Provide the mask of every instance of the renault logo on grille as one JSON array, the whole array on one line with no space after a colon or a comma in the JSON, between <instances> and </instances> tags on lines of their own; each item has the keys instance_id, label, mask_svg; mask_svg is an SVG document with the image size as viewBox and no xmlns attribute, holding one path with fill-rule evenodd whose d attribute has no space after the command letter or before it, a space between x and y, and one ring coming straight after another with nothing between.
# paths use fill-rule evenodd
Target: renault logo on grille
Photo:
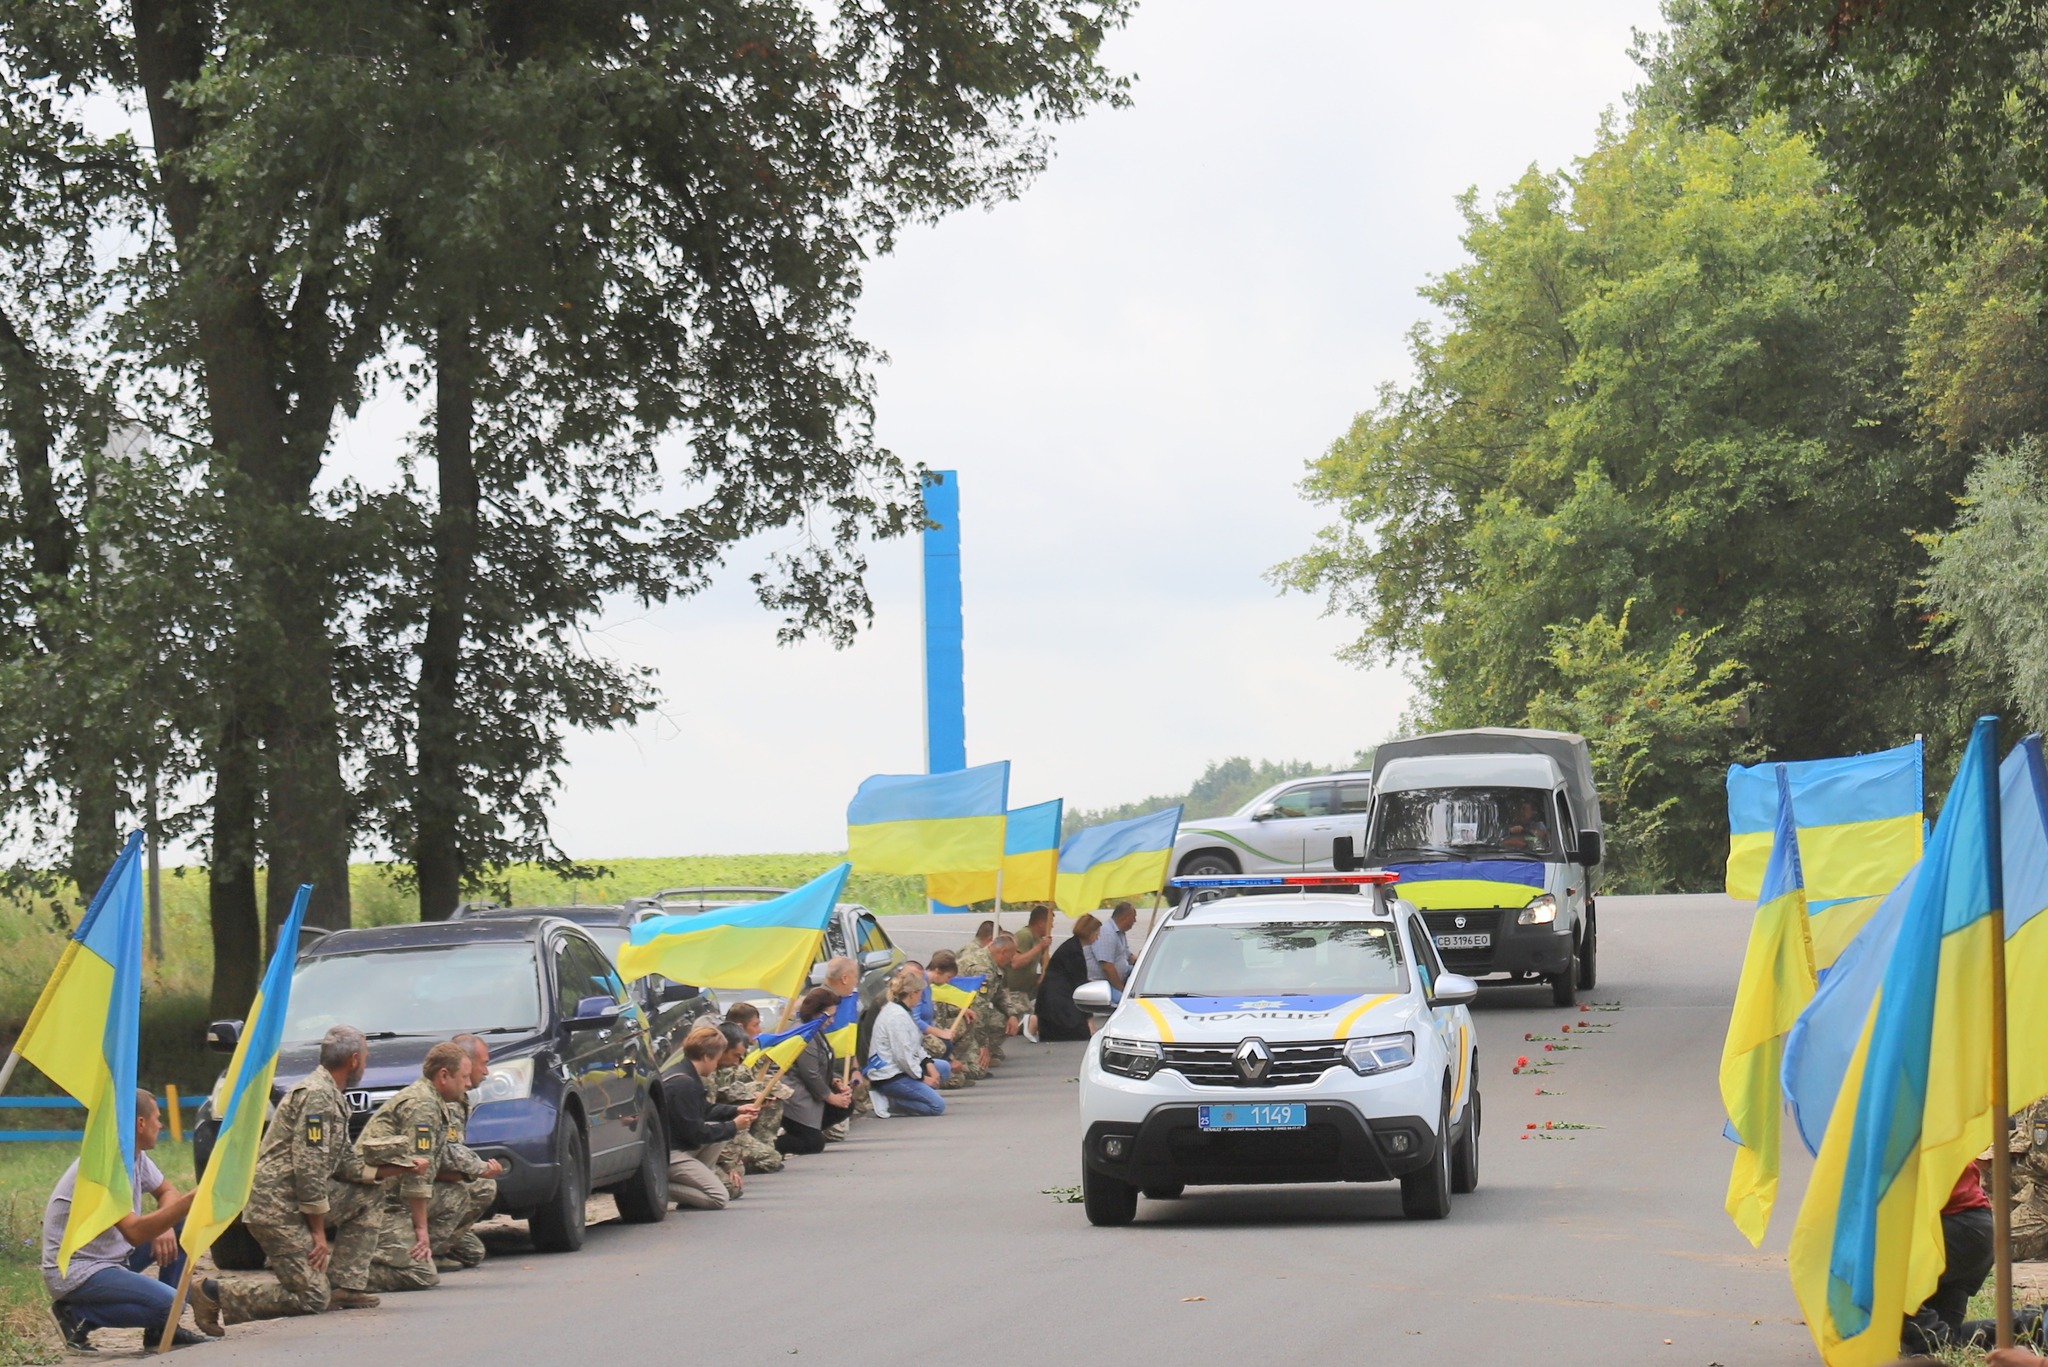
<instances>
[{"instance_id":1,"label":"renault logo on grille","mask_svg":"<svg viewBox=\"0 0 2048 1367\"><path fill-rule=\"evenodd\" d=\"M1272 1062L1272 1054L1268 1045L1261 1039L1250 1038L1241 1042L1234 1054L1234 1064L1240 1076L1247 1082L1257 1082L1265 1076Z\"/></svg>"}]
</instances>

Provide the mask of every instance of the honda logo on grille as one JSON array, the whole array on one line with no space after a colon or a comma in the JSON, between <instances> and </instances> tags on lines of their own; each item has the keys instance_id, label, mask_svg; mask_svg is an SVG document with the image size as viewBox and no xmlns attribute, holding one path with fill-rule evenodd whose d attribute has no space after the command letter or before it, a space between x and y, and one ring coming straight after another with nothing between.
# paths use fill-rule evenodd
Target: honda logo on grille
<instances>
[{"instance_id":1,"label":"honda logo on grille","mask_svg":"<svg viewBox=\"0 0 2048 1367\"><path fill-rule=\"evenodd\" d=\"M1268 1045L1261 1039L1251 1038L1240 1043L1234 1054L1234 1064L1240 1076L1247 1082L1257 1082L1265 1076L1272 1062L1272 1054Z\"/></svg>"},{"instance_id":2,"label":"honda logo on grille","mask_svg":"<svg viewBox=\"0 0 2048 1367\"><path fill-rule=\"evenodd\" d=\"M345 1098L353 1112L361 1112L370 1109L371 1097L368 1090L350 1090L345 1093Z\"/></svg>"}]
</instances>

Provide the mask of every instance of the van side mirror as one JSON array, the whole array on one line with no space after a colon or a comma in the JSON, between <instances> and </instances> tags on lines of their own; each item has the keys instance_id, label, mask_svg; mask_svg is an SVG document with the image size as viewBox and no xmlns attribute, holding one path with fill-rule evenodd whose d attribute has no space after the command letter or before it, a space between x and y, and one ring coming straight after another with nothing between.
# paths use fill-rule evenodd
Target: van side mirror
<instances>
[{"instance_id":1,"label":"van side mirror","mask_svg":"<svg viewBox=\"0 0 2048 1367\"><path fill-rule=\"evenodd\" d=\"M1346 835L1333 838L1331 855L1334 872L1347 873L1357 871L1361 866L1356 852L1354 837Z\"/></svg>"},{"instance_id":2,"label":"van side mirror","mask_svg":"<svg viewBox=\"0 0 2048 1367\"><path fill-rule=\"evenodd\" d=\"M1574 862L1589 867L1600 864L1602 856L1602 838L1600 832L1587 830L1579 833L1577 850L1574 855Z\"/></svg>"},{"instance_id":3,"label":"van side mirror","mask_svg":"<svg viewBox=\"0 0 2048 1367\"><path fill-rule=\"evenodd\" d=\"M1117 1005L1112 999L1112 987L1106 980L1097 980L1081 984L1074 991L1073 1000L1076 1007L1084 1013L1093 1016L1107 1016L1113 1014Z\"/></svg>"},{"instance_id":4,"label":"van side mirror","mask_svg":"<svg viewBox=\"0 0 2048 1367\"><path fill-rule=\"evenodd\" d=\"M239 1044L244 1023L240 1020L229 1019L214 1021L208 1025L205 1043L208 1051L232 1054Z\"/></svg>"}]
</instances>

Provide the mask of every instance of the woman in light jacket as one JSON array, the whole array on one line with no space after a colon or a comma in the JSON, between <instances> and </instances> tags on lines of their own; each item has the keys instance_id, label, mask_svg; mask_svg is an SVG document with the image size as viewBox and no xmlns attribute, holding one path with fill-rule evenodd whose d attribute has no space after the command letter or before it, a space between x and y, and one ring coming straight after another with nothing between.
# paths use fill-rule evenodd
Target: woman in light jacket
<instances>
[{"instance_id":1,"label":"woman in light jacket","mask_svg":"<svg viewBox=\"0 0 2048 1367\"><path fill-rule=\"evenodd\" d=\"M811 1039L786 1076L794 1094L784 1103L782 1130L774 1144L782 1154L815 1154L825 1149L824 1129L849 1117L853 1098L841 1081L830 1045L821 1031ZM808 1023L835 1011L840 997L826 986L812 988L801 1000L797 1014L800 1023Z\"/></svg>"},{"instance_id":2,"label":"woman in light jacket","mask_svg":"<svg viewBox=\"0 0 2048 1367\"><path fill-rule=\"evenodd\" d=\"M945 1099L935 1090L940 1074L923 1048L923 1034L910 1009L921 999L924 989L923 976L905 967L890 980L887 1001L876 1018L871 1043L872 1052L866 1072L877 1117L939 1115L945 1112Z\"/></svg>"}]
</instances>

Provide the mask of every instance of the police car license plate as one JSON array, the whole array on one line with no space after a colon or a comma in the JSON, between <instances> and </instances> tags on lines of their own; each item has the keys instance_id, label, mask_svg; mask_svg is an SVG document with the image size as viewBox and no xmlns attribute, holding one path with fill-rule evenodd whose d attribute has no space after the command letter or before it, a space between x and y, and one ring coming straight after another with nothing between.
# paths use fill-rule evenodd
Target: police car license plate
<instances>
[{"instance_id":1,"label":"police car license plate","mask_svg":"<svg viewBox=\"0 0 2048 1367\"><path fill-rule=\"evenodd\" d=\"M1306 1104L1245 1104L1241 1105L1202 1105L1198 1113L1198 1128L1205 1130L1263 1130L1304 1128L1306 1124Z\"/></svg>"},{"instance_id":2,"label":"police car license plate","mask_svg":"<svg viewBox=\"0 0 2048 1367\"><path fill-rule=\"evenodd\" d=\"M1469 933L1467 934L1445 934L1433 936L1438 949L1481 949L1490 948L1492 936L1488 933Z\"/></svg>"}]
</instances>

